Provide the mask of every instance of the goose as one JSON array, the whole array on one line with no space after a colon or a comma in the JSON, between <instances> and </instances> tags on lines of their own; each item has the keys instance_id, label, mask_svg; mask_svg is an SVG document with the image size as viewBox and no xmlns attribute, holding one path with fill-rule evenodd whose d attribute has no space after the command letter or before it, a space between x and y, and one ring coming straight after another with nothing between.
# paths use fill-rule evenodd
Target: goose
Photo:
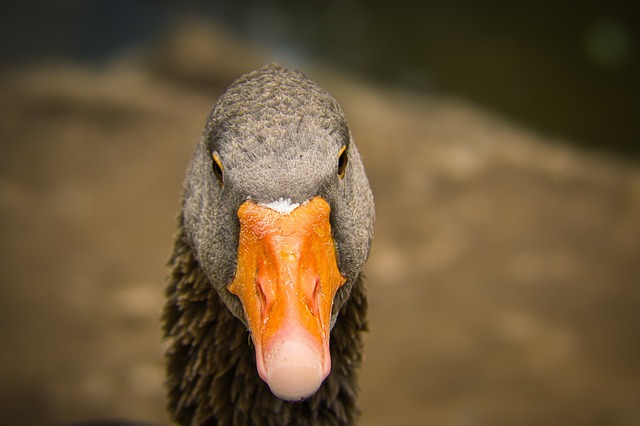
<instances>
[{"instance_id":1,"label":"goose","mask_svg":"<svg viewBox=\"0 0 640 426\"><path fill-rule=\"evenodd\" d=\"M373 197L361 159L338 101L300 72L273 63L235 80L213 106L187 170L178 218L178 230L169 264L171 270L166 289L163 328L167 344L166 352L168 411L178 424L261 425L353 425L359 415L357 373L363 358L362 333L367 330L367 299L361 271L371 248L375 215Z\"/></svg>"}]
</instances>

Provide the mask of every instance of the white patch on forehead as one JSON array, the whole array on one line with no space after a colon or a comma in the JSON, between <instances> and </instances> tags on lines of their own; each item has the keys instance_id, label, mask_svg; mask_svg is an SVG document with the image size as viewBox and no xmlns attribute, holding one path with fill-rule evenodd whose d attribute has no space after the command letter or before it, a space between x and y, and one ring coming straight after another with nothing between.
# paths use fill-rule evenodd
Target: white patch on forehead
<instances>
[{"instance_id":1,"label":"white patch on forehead","mask_svg":"<svg viewBox=\"0 0 640 426\"><path fill-rule=\"evenodd\" d=\"M260 204L282 214L289 214L299 206L299 203L292 203L291 199L287 198L287 199L281 198L277 200L267 204Z\"/></svg>"}]
</instances>

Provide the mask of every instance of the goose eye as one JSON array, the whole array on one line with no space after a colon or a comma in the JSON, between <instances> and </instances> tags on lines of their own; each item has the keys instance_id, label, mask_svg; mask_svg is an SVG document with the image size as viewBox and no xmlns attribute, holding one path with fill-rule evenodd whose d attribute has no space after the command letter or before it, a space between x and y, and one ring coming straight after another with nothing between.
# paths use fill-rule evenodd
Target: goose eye
<instances>
[{"instance_id":1,"label":"goose eye","mask_svg":"<svg viewBox=\"0 0 640 426\"><path fill-rule=\"evenodd\" d=\"M217 153L213 153L212 156L213 160L212 167L214 173L221 185L223 182L223 170L221 161L218 156Z\"/></svg>"},{"instance_id":2,"label":"goose eye","mask_svg":"<svg viewBox=\"0 0 640 426\"><path fill-rule=\"evenodd\" d=\"M344 145L340 151L338 161L338 177L343 178L345 174L347 163L347 147L345 146Z\"/></svg>"}]
</instances>

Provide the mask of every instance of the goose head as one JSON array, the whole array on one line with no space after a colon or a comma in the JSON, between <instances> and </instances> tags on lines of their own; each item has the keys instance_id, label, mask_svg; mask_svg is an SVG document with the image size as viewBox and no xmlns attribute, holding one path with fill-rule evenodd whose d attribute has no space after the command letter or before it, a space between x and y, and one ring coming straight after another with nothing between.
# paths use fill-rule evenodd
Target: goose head
<instances>
[{"instance_id":1,"label":"goose head","mask_svg":"<svg viewBox=\"0 0 640 426\"><path fill-rule=\"evenodd\" d=\"M373 233L374 211L372 195L361 160L340 106L329 94L300 73L274 64L240 78L230 86L209 115L201 141L197 146L188 169L183 198L183 218L186 235L198 262L227 308L247 327L254 345L257 372L277 397L287 400L300 400L314 394L331 370L329 335L369 254Z\"/></svg>"}]
</instances>

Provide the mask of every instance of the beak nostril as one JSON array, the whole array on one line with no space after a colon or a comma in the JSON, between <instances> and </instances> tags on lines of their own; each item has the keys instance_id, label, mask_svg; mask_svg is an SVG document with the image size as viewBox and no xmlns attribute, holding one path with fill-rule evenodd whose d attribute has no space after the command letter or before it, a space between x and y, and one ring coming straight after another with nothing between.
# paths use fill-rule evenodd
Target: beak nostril
<instances>
[{"instance_id":1,"label":"beak nostril","mask_svg":"<svg viewBox=\"0 0 640 426\"><path fill-rule=\"evenodd\" d=\"M316 277L315 285L314 287L313 294L313 298L317 305L319 294L320 285L320 281L319 277Z\"/></svg>"},{"instance_id":2,"label":"beak nostril","mask_svg":"<svg viewBox=\"0 0 640 426\"><path fill-rule=\"evenodd\" d=\"M318 308L320 300L319 301L320 293L320 278L316 276L314 283L313 289L309 301L308 300L310 309L315 316L319 315L318 314Z\"/></svg>"},{"instance_id":3,"label":"beak nostril","mask_svg":"<svg viewBox=\"0 0 640 426\"><path fill-rule=\"evenodd\" d=\"M256 285L255 285L258 298L259 302L259 307L261 314L263 317L267 307L267 300L266 295L263 288L261 279L259 277L257 278L256 279Z\"/></svg>"}]
</instances>

